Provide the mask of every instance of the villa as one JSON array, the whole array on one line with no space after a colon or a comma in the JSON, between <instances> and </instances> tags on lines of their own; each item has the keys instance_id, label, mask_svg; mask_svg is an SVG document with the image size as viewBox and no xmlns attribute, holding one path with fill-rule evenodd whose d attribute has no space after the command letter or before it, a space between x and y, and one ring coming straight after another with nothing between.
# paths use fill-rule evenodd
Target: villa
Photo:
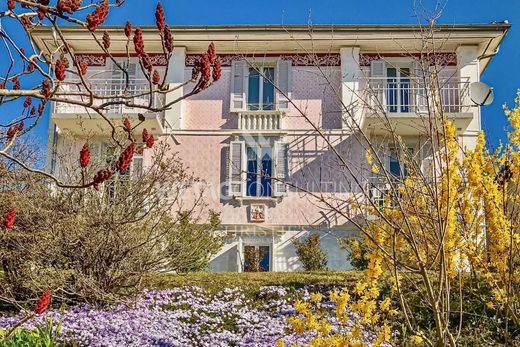
<instances>
[{"instance_id":1,"label":"villa","mask_svg":"<svg viewBox=\"0 0 520 347\"><path fill-rule=\"evenodd\" d=\"M337 240L357 234L356 227L345 218L329 212L324 201L330 201L348 210L348 202L369 169L358 134L359 129L372 140L385 145L386 130L371 103L381 104L392 127L405 139L410 151L427 167L432 149L425 146L420 128L428 118L423 117L427 106L418 75L419 59L433 57L442 68L436 72L441 83L440 94L446 113L456 126L461 144L471 149L481 128L481 108L471 100L469 89L472 83L479 82L511 26L506 23L437 25L426 52L419 27L410 25L318 25L311 28L304 26L203 26L171 27L176 47L170 61L165 60L156 28L142 27L145 45L154 65L162 75L169 65L167 77L170 87L181 86L163 99L153 100L159 104L174 100L190 92L193 86L188 83L196 60L212 41L222 62L222 78L200 94L186 98L165 111L145 113L144 127L160 141L167 141L192 172L204 182L207 207L220 213L225 241L223 248L211 261L210 271L242 272L246 270L244 256L248 250L262 250L262 271L296 271L302 268L293 244L293 239L303 239L317 232L321 238L321 247L328 255L328 268L335 270L350 269L345 252ZM84 143L86 134L96 139L94 148L101 154L110 134L106 121L96 114L88 114L82 106L55 103L51 111L47 157L47 171L55 173L60 165L57 154L73 140ZM79 60L87 64L89 83L96 94L105 95L122 90L126 77L92 40L91 34L84 30L64 27L63 32ZM133 92L147 91L150 85L143 75L136 56L128 58L125 52L127 41L123 27L103 27L111 36L111 51L117 62L128 69ZM53 52L53 32L48 28L35 28L33 33L41 51ZM112 119L137 119L140 110L116 105L105 112ZM138 176L146 165L150 151L135 155L131 167L131 175ZM389 170L400 172L403 168L387 145L386 159ZM345 174L343 158L358 174ZM369 87L375 92L368 98L365 92Z\"/></svg>"}]
</instances>

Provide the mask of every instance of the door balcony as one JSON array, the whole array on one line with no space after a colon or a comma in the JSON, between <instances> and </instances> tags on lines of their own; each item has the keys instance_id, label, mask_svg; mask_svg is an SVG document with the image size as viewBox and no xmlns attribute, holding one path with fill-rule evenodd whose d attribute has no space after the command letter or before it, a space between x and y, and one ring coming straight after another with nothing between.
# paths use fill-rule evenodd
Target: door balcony
<instances>
[{"instance_id":1,"label":"door balcony","mask_svg":"<svg viewBox=\"0 0 520 347\"><path fill-rule=\"evenodd\" d=\"M368 81L368 105L364 111L366 118L365 124L375 131L383 131L388 128L383 124L389 122L399 134L413 134L426 125L424 122L429 120L429 110L436 99L440 102L445 116L454 122L456 127L462 129L466 128L474 117L474 113L469 102L469 81L456 78L438 78L433 88L431 82L412 77L388 78L371 77Z\"/></svg>"},{"instance_id":2,"label":"door balcony","mask_svg":"<svg viewBox=\"0 0 520 347\"><path fill-rule=\"evenodd\" d=\"M161 134L169 131L169 126L166 120L164 111L158 112L151 112L146 108L161 108L165 103L165 94L153 93L150 97L150 83L146 80L131 79L127 85L123 80L97 79L88 79L90 92L95 96L93 105L95 106L112 101L126 101L138 107L130 107L126 105L120 104L106 106L102 111L103 115L116 124L124 118L128 118L132 123L136 125L139 113L145 116L145 120L136 128L136 132L146 128L151 134ZM70 103L54 102L51 117L60 130L76 135L100 135L109 133L112 128L105 119L92 109L83 106ZM89 103L89 97L84 95L76 95L88 93L85 87L79 87L73 82L61 86L59 97L69 99L74 102ZM122 95L130 99L116 98Z\"/></svg>"},{"instance_id":3,"label":"door balcony","mask_svg":"<svg viewBox=\"0 0 520 347\"><path fill-rule=\"evenodd\" d=\"M238 128L241 132L250 133L279 133L282 129L282 112L274 110L266 110L258 109L253 107L249 110L238 113Z\"/></svg>"}]
</instances>

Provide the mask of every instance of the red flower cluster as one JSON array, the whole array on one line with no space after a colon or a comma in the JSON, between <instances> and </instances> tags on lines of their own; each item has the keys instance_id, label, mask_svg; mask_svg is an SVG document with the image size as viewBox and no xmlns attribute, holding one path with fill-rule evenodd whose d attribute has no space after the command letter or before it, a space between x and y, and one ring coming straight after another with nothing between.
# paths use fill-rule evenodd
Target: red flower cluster
<instances>
[{"instance_id":1,"label":"red flower cluster","mask_svg":"<svg viewBox=\"0 0 520 347\"><path fill-rule=\"evenodd\" d=\"M24 107L25 108L29 108L27 107L31 106L32 102L32 98L31 96L27 96L25 100L23 105Z\"/></svg>"},{"instance_id":2,"label":"red flower cluster","mask_svg":"<svg viewBox=\"0 0 520 347\"><path fill-rule=\"evenodd\" d=\"M14 76L12 80L13 84L13 89L15 90L19 90L21 89L21 85L19 80L18 77Z\"/></svg>"},{"instance_id":3,"label":"red flower cluster","mask_svg":"<svg viewBox=\"0 0 520 347\"><path fill-rule=\"evenodd\" d=\"M211 42L208 48L207 52L209 57L210 63L211 64L213 64L216 58L216 53L215 44L212 42Z\"/></svg>"},{"instance_id":4,"label":"red flower cluster","mask_svg":"<svg viewBox=\"0 0 520 347\"><path fill-rule=\"evenodd\" d=\"M166 50L170 53L172 53L174 48L174 42L173 37L171 33L170 28L167 26L165 26L163 30L163 37L164 43Z\"/></svg>"},{"instance_id":5,"label":"red flower cluster","mask_svg":"<svg viewBox=\"0 0 520 347\"><path fill-rule=\"evenodd\" d=\"M43 113L44 107L43 103L40 103L38 107L38 113L41 114Z\"/></svg>"},{"instance_id":6,"label":"red flower cluster","mask_svg":"<svg viewBox=\"0 0 520 347\"><path fill-rule=\"evenodd\" d=\"M85 143L83 147L80 152L80 166L83 168L87 167L90 161L90 148L88 143Z\"/></svg>"},{"instance_id":7,"label":"red flower cluster","mask_svg":"<svg viewBox=\"0 0 520 347\"><path fill-rule=\"evenodd\" d=\"M143 37L142 34L142 29L139 27L137 27L135 31L134 37L133 39L135 51L136 52L138 56L142 56L145 54Z\"/></svg>"},{"instance_id":8,"label":"red flower cluster","mask_svg":"<svg viewBox=\"0 0 520 347\"><path fill-rule=\"evenodd\" d=\"M16 125L11 126L8 130L7 133L7 137L9 140L13 138L17 133L22 131L24 128L24 121L22 121Z\"/></svg>"},{"instance_id":9,"label":"red flower cluster","mask_svg":"<svg viewBox=\"0 0 520 347\"><path fill-rule=\"evenodd\" d=\"M36 305L34 311L37 314L42 314L46 311L48 310L50 304L51 298L51 294L50 290L46 290L39 300Z\"/></svg>"},{"instance_id":10,"label":"red flower cluster","mask_svg":"<svg viewBox=\"0 0 520 347\"><path fill-rule=\"evenodd\" d=\"M211 78L211 70L210 57L208 53L202 55L201 60L201 65L200 67L202 76L201 77L199 88L202 90L206 89L209 86Z\"/></svg>"},{"instance_id":11,"label":"red flower cluster","mask_svg":"<svg viewBox=\"0 0 520 347\"><path fill-rule=\"evenodd\" d=\"M131 131L132 127L130 122L128 118L125 118L123 122L123 125L124 127L127 131Z\"/></svg>"},{"instance_id":12,"label":"red flower cluster","mask_svg":"<svg viewBox=\"0 0 520 347\"><path fill-rule=\"evenodd\" d=\"M27 71L30 73L32 73L33 72L35 68L35 64L32 62L30 62L27 67Z\"/></svg>"},{"instance_id":13,"label":"red flower cluster","mask_svg":"<svg viewBox=\"0 0 520 347\"><path fill-rule=\"evenodd\" d=\"M164 29L165 25L165 16L163 8L161 3L159 2L158 2L155 14L157 28L161 31Z\"/></svg>"},{"instance_id":14,"label":"red flower cluster","mask_svg":"<svg viewBox=\"0 0 520 347\"><path fill-rule=\"evenodd\" d=\"M4 220L4 228L7 229L12 229L12 228L14 225L15 218L16 216L16 212L14 208L13 208L5 215Z\"/></svg>"},{"instance_id":15,"label":"red flower cluster","mask_svg":"<svg viewBox=\"0 0 520 347\"><path fill-rule=\"evenodd\" d=\"M36 108L37 107L33 106L30 111L30 115L33 116L36 114Z\"/></svg>"},{"instance_id":16,"label":"red flower cluster","mask_svg":"<svg viewBox=\"0 0 520 347\"><path fill-rule=\"evenodd\" d=\"M126 37L130 38L130 37L132 33L132 23L131 25L130 21L127 21L125 26L125 30L124 30Z\"/></svg>"},{"instance_id":17,"label":"red flower cluster","mask_svg":"<svg viewBox=\"0 0 520 347\"><path fill-rule=\"evenodd\" d=\"M110 37L107 31L106 30L103 34L103 39L102 37L103 43L103 45L105 49L107 49L109 48L111 43L110 38Z\"/></svg>"},{"instance_id":18,"label":"red flower cluster","mask_svg":"<svg viewBox=\"0 0 520 347\"><path fill-rule=\"evenodd\" d=\"M106 168L97 172L93 179L94 185L95 190L99 190L99 184L100 184L107 180L111 178L115 173L112 168Z\"/></svg>"},{"instance_id":19,"label":"red flower cluster","mask_svg":"<svg viewBox=\"0 0 520 347\"><path fill-rule=\"evenodd\" d=\"M146 141L146 144L147 148L152 148L154 145L155 140L153 135L150 135Z\"/></svg>"},{"instance_id":20,"label":"red flower cluster","mask_svg":"<svg viewBox=\"0 0 520 347\"><path fill-rule=\"evenodd\" d=\"M143 143L146 143L148 140L149 136L148 132L146 128L144 128L142 132L142 139Z\"/></svg>"},{"instance_id":21,"label":"red flower cluster","mask_svg":"<svg viewBox=\"0 0 520 347\"><path fill-rule=\"evenodd\" d=\"M88 14L86 18L87 22L87 26L88 30L92 32L96 30L99 25L105 22L106 19L109 11L109 5L108 0L104 0L103 4L100 6L96 7L96 8L92 13Z\"/></svg>"},{"instance_id":22,"label":"red flower cluster","mask_svg":"<svg viewBox=\"0 0 520 347\"><path fill-rule=\"evenodd\" d=\"M57 4L57 8L60 13L64 13L63 12L67 13L72 14L77 11L81 7L82 3L82 0L59 0Z\"/></svg>"},{"instance_id":23,"label":"red flower cluster","mask_svg":"<svg viewBox=\"0 0 520 347\"><path fill-rule=\"evenodd\" d=\"M117 162L116 163L116 169L119 171L125 170L130 164L133 158L135 147L134 143L132 142L121 154Z\"/></svg>"},{"instance_id":24,"label":"red flower cluster","mask_svg":"<svg viewBox=\"0 0 520 347\"><path fill-rule=\"evenodd\" d=\"M51 92L51 86L50 88L51 83L50 80L47 79L42 82L42 88L41 92L44 97L49 97Z\"/></svg>"},{"instance_id":25,"label":"red flower cluster","mask_svg":"<svg viewBox=\"0 0 520 347\"><path fill-rule=\"evenodd\" d=\"M161 79L160 73L156 70L154 70L153 75L152 82L153 84L158 85L160 83Z\"/></svg>"},{"instance_id":26,"label":"red flower cluster","mask_svg":"<svg viewBox=\"0 0 520 347\"><path fill-rule=\"evenodd\" d=\"M213 77L213 81L216 82L221 78L221 72L222 74L221 67L221 60L219 56L215 61L213 68L212 77Z\"/></svg>"},{"instance_id":27,"label":"red flower cluster","mask_svg":"<svg viewBox=\"0 0 520 347\"><path fill-rule=\"evenodd\" d=\"M64 81L65 80L66 70L68 64L68 60L64 58L60 59L59 58L56 62L55 69L55 74L56 78L60 81Z\"/></svg>"},{"instance_id":28,"label":"red flower cluster","mask_svg":"<svg viewBox=\"0 0 520 347\"><path fill-rule=\"evenodd\" d=\"M46 11L42 10L43 9L38 9L37 14L40 21L42 21L45 17Z\"/></svg>"},{"instance_id":29,"label":"red flower cluster","mask_svg":"<svg viewBox=\"0 0 520 347\"><path fill-rule=\"evenodd\" d=\"M9 10L13 11L15 7L15 1L13 0L8 0L7 2L8 8Z\"/></svg>"},{"instance_id":30,"label":"red flower cluster","mask_svg":"<svg viewBox=\"0 0 520 347\"><path fill-rule=\"evenodd\" d=\"M86 75L87 74L88 66L86 63L82 63L78 66L80 67L80 71L82 75Z\"/></svg>"}]
</instances>

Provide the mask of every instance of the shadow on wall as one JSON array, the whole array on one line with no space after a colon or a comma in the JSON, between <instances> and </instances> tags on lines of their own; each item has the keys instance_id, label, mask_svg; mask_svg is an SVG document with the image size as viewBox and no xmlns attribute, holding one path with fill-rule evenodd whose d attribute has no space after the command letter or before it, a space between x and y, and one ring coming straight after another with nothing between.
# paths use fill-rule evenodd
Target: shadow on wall
<instances>
[{"instance_id":1,"label":"shadow on wall","mask_svg":"<svg viewBox=\"0 0 520 347\"><path fill-rule=\"evenodd\" d=\"M238 272L238 245L235 243L226 243L218 254L213 257L209 265L209 271L214 272Z\"/></svg>"}]
</instances>

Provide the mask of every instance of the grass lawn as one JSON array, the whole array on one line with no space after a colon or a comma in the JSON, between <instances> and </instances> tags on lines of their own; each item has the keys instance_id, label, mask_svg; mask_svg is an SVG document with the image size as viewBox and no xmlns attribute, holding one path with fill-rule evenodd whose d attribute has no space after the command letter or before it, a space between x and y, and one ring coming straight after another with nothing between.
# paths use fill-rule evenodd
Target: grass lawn
<instances>
[{"instance_id":1,"label":"grass lawn","mask_svg":"<svg viewBox=\"0 0 520 347\"><path fill-rule=\"evenodd\" d=\"M144 287L161 289L165 289L186 286L195 286L200 287L214 293L226 288L233 288L237 287L247 292L257 292L261 286L280 286L290 288L298 288L308 285L331 287L335 286L340 287L351 286L356 283L361 276L361 272L355 271L336 272L330 271L325 271L321 272L275 272L253 273L220 273L202 272L186 274L157 274L144 280Z\"/></svg>"}]
</instances>

